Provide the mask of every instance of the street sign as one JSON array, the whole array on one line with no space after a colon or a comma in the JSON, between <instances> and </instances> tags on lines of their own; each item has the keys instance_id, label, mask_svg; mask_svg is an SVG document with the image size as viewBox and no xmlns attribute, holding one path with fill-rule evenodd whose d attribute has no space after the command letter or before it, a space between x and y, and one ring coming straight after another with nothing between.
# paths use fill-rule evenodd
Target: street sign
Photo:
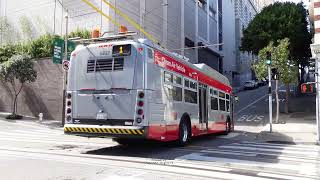
<instances>
[{"instance_id":1,"label":"street sign","mask_svg":"<svg viewBox=\"0 0 320 180\"><path fill-rule=\"evenodd\" d=\"M66 71L70 70L69 69L69 61L65 60L64 60L62 64L63 69Z\"/></svg>"},{"instance_id":2,"label":"street sign","mask_svg":"<svg viewBox=\"0 0 320 180\"><path fill-rule=\"evenodd\" d=\"M67 47L68 45L67 50L68 48L67 60L70 61L70 56L72 52L73 51L74 51L76 47L76 43L72 42L74 41L69 41L68 39Z\"/></svg>"},{"instance_id":3,"label":"street sign","mask_svg":"<svg viewBox=\"0 0 320 180\"><path fill-rule=\"evenodd\" d=\"M315 83L312 83L308 82L310 83L305 83L301 84L301 92L304 93L312 93L316 92L316 88Z\"/></svg>"},{"instance_id":4,"label":"street sign","mask_svg":"<svg viewBox=\"0 0 320 180\"><path fill-rule=\"evenodd\" d=\"M59 39L58 37L54 39L53 46L53 55L52 57L53 63L58 64L62 64L64 49L64 40L60 38Z\"/></svg>"}]
</instances>

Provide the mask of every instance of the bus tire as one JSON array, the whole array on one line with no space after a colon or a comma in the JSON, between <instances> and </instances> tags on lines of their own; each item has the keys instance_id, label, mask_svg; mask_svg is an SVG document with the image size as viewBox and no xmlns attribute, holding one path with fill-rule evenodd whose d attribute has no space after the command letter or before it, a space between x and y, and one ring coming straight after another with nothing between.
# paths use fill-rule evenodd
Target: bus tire
<instances>
[{"instance_id":1,"label":"bus tire","mask_svg":"<svg viewBox=\"0 0 320 180\"><path fill-rule=\"evenodd\" d=\"M223 134L226 135L228 135L231 131L231 122L229 117L226 122L226 125L225 130Z\"/></svg>"},{"instance_id":2,"label":"bus tire","mask_svg":"<svg viewBox=\"0 0 320 180\"><path fill-rule=\"evenodd\" d=\"M191 131L190 122L189 124L187 120L184 119L180 122L179 127L179 134L178 145L180 146L184 146L190 142L191 135Z\"/></svg>"}]
</instances>

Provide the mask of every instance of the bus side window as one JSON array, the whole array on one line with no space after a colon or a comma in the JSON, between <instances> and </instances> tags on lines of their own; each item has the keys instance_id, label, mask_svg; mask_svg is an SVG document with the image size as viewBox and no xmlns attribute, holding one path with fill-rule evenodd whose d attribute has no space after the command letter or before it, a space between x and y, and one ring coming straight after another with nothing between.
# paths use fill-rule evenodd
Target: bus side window
<instances>
[{"instance_id":1,"label":"bus side window","mask_svg":"<svg viewBox=\"0 0 320 180\"><path fill-rule=\"evenodd\" d=\"M218 98L214 97L211 97L211 110L218 110Z\"/></svg>"},{"instance_id":2,"label":"bus side window","mask_svg":"<svg viewBox=\"0 0 320 180\"><path fill-rule=\"evenodd\" d=\"M229 112L230 112L230 104L228 100L226 102L226 111Z\"/></svg>"},{"instance_id":3,"label":"bus side window","mask_svg":"<svg viewBox=\"0 0 320 180\"><path fill-rule=\"evenodd\" d=\"M225 100L223 99L219 99L219 110L221 111L225 111Z\"/></svg>"},{"instance_id":4,"label":"bus side window","mask_svg":"<svg viewBox=\"0 0 320 180\"><path fill-rule=\"evenodd\" d=\"M167 82L171 82L172 84L173 80L173 74L172 74L168 72L164 71L164 81Z\"/></svg>"},{"instance_id":5,"label":"bus side window","mask_svg":"<svg viewBox=\"0 0 320 180\"><path fill-rule=\"evenodd\" d=\"M147 53L148 54L148 58L151 59L153 59L153 55L154 57L153 52L149 47Z\"/></svg>"},{"instance_id":6,"label":"bus side window","mask_svg":"<svg viewBox=\"0 0 320 180\"><path fill-rule=\"evenodd\" d=\"M189 80L186 80L185 78L184 86L188 88L189 88L190 84Z\"/></svg>"},{"instance_id":7,"label":"bus side window","mask_svg":"<svg viewBox=\"0 0 320 180\"><path fill-rule=\"evenodd\" d=\"M181 86L182 82L182 78L178 76L172 74L172 73L164 71L164 80L165 84L164 85L164 89L168 99L171 100L178 101L182 101L182 87L178 87L179 85Z\"/></svg>"}]
</instances>

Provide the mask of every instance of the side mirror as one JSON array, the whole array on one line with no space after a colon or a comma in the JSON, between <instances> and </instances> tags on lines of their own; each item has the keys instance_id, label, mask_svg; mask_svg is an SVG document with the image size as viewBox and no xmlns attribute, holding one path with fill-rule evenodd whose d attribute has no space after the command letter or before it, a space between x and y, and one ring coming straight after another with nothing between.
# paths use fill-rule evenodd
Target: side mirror
<instances>
[{"instance_id":1,"label":"side mirror","mask_svg":"<svg viewBox=\"0 0 320 180\"><path fill-rule=\"evenodd\" d=\"M239 102L239 97L238 96L234 96L234 102L237 102L235 103Z\"/></svg>"}]
</instances>

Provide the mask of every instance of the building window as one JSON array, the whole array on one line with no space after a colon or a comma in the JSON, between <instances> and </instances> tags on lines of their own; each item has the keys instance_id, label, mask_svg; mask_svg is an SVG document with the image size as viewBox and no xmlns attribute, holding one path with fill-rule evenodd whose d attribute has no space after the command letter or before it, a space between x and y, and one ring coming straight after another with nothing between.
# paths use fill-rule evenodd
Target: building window
<instances>
[{"instance_id":1,"label":"building window","mask_svg":"<svg viewBox=\"0 0 320 180\"><path fill-rule=\"evenodd\" d=\"M185 37L185 46L188 47L194 47L195 45L195 43L191 40L189 38Z\"/></svg>"},{"instance_id":2,"label":"building window","mask_svg":"<svg viewBox=\"0 0 320 180\"><path fill-rule=\"evenodd\" d=\"M209 1L209 15L213 18L215 19L216 15L216 12L215 5L214 1L210 0L212 1Z\"/></svg>"},{"instance_id":3,"label":"building window","mask_svg":"<svg viewBox=\"0 0 320 180\"><path fill-rule=\"evenodd\" d=\"M207 1L206 3L207 0L198 0L198 6L201 8L205 10L206 5Z\"/></svg>"}]
</instances>

